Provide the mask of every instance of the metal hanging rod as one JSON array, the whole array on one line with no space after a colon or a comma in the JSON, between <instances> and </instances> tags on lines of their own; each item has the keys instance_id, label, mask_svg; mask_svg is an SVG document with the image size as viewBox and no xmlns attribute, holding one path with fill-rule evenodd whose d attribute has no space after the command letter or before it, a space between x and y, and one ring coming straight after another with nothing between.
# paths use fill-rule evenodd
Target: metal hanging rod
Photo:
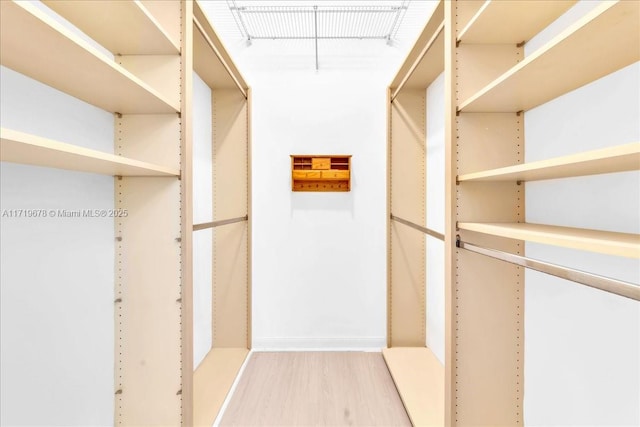
<instances>
[{"instance_id":1,"label":"metal hanging rod","mask_svg":"<svg viewBox=\"0 0 640 427\"><path fill-rule=\"evenodd\" d=\"M196 224L193 225L193 231L201 230L206 229L213 228L230 224L246 221L248 220L248 215L244 216L230 219L214 221L212 222Z\"/></svg>"},{"instance_id":2,"label":"metal hanging rod","mask_svg":"<svg viewBox=\"0 0 640 427\"><path fill-rule=\"evenodd\" d=\"M242 86L223 57L210 38L207 34L203 27L196 17L194 17L193 22L196 27L203 37L215 55L219 60L246 100L247 96L248 98L246 90Z\"/></svg>"},{"instance_id":3,"label":"metal hanging rod","mask_svg":"<svg viewBox=\"0 0 640 427\"><path fill-rule=\"evenodd\" d=\"M505 252L478 246L464 242L457 238L456 241L456 247L510 263L527 268L542 272L550 275L575 282L594 288L638 301L640 301L640 286L630 283L586 272L517 255Z\"/></svg>"},{"instance_id":4,"label":"metal hanging rod","mask_svg":"<svg viewBox=\"0 0 640 427\"><path fill-rule=\"evenodd\" d=\"M440 233L425 227L419 225L391 214L390 219L420 231L425 234L443 241L445 240L445 236Z\"/></svg>"}]
</instances>

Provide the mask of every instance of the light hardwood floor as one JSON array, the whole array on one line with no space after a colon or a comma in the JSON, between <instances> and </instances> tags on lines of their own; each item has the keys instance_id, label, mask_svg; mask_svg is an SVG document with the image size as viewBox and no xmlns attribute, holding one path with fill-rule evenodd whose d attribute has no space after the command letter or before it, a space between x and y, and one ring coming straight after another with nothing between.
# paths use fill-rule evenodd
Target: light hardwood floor
<instances>
[{"instance_id":1,"label":"light hardwood floor","mask_svg":"<svg viewBox=\"0 0 640 427\"><path fill-rule=\"evenodd\" d=\"M348 352L259 352L252 354L221 422L221 426L387 426L411 426L410 422L384 361L381 353Z\"/></svg>"}]
</instances>

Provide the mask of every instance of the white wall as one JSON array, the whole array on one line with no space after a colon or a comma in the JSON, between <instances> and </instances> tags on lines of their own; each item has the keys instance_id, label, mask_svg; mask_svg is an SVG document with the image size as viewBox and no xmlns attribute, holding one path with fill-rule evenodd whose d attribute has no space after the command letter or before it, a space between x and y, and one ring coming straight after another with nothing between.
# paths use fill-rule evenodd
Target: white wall
<instances>
[{"instance_id":1,"label":"white wall","mask_svg":"<svg viewBox=\"0 0 640 427\"><path fill-rule=\"evenodd\" d=\"M444 72L432 82L426 92L426 227L445 235L445 137ZM430 236L426 236L426 343L443 365L445 361L445 277L444 273L445 251L444 242Z\"/></svg>"},{"instance_id":2,"label":"white wall","mask_svg":"<svg viewBox=\"0 0 640 427\"><path fill-rule=\"evenodd\" d=\"M637 302L539 273L527 270L525 297L525 423L536 426L576 426L580 425L605 426L640 425L640 306ZM638 141L640 137L640 65L638 63L525 113L525 160L530 161ZM633 233L640 233L640 174L635 172L526 183L526 217L528 222L556 224ZM530 243L525 246L527 256L635 283L640 283L640 261ZM583 1L528 45L528 54L595 4Z\"/></svg>"},{"instance_id":3,"label":"white wall","mask_svg":"<svg viewBox=\"0 0 640 427\"><path fill-rule=\"evenodd\" d=\"M386 315L386 193L385 86L390 80L389 67L380 67L380 59L374 56L352 57L337 66L330 61L343 61L344 47L336 45L335 56L323 55L322 70L317 73L301 53L310 46L291 44L283 54L273 50L274 44L260 46L254 42L254 49L262 49L266 56L246 58L244 69L252 69L253 108L253 343L255 348L378 348L385 346ZM290 154L352 154L352 191L347 193L292 193L290 179Z\"/></svg>"},{"instance_id":4,"label":"white wall","mask_svg":"<svg viewBox=\"0 0 640 427\"><path fill-rule=\"evenodd\" d=\"M113 177L4 163L0 163L0 206L3 214L0 219L1 345L1 400L0 419L2 425L113 425L114 337L114 224L111 218L54 218L49 211L83 209L113 209ZM0 120L1 126L108 152L113 150L113 116L103 111L2 67L0 71ZM8 212L15 209L44 209L49 215L44 218L10 217Z\"/></svg>"},{"instance_id":5,"label":"white wall","mask_svg":"<svg viewBox=\"0 0 640 427\"><path fill-rule=\"evenodd\" d=\"M204 223L213 221L213 186L212 141L212 93L209 87L198 75L194 73L193 88L193 224ZM212 343L212 284L213 262L213 229L206 229L193 232L193 330L194 370L210 350Z\"/></svg>"}]
</instances>

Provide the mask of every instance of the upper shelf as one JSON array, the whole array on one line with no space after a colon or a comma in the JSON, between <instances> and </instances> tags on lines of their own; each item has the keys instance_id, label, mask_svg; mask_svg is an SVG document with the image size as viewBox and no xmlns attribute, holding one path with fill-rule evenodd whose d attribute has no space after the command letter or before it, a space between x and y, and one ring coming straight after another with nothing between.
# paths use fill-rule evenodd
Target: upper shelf
<instances>
[{"instance_id":1,"label":"upper shelf","mask_svg":"<svg viewBox=\"0 0 640 427\"><path fill-rule=\"evenodd\" d=\"M582 176L636 170L640 170L640 142L633 143L571 155L517 165L473 173L463 174L458 177L458 182L473 181L531 181Z\"/></svg>"},{"instance_id":2,"label":"upper shelf","mask_svg":"<svg viewBox=\"0 0 640 427\"><path fill-rule=\"evenodd\" d=\"M458 35L458 39L461 43L474 44L516 44L529 40L575 4L577 0L556 0L552 1L526 0L511 1L487 0Z\"/></svg>"},{"instance_id":3,"label":"upper shelf","mask_svg":"<svg viewBox=\"0 0 640 427\"><path fill-rule=\"evenodd\" d=\"M246 98L248 86L246 82L235 65L220 39L208 20L198 1L194 1L194 6L193 51L194 49L193 66L195 71L207 84L211 89L227 89L238 88Z\"/></svg>"},{"instance_id":4,"label":"upper shelf","mask_svg":"<svg viewBox=\"0 0 640 427\"><path fill-rule=\"evenodd\" d=\"M10 162L86 172L118 176L180 176L179 170L140 161L48 139L0 127L0 160Z\"/></svg>"},{"instance_id":5,"label":"upper shelf","mask_svg":"<svg viewBox=\"0 0 640 427\"><path fill-rule=\"evenodd\" d=\"M640 235L634 234L602 231L596 230L527 223L475 223L459 222L457 228L491 235L558 246L631 258L640 258Z\"/></svg>"},{"instance_id":6,"label":"upper shelf","mask_svg":"<svg viewBox=\"0 0 640 427\"><path fill-rule=\"evenodd\" d=\"M638 17L640 10L640 2L636 1L604 2L549 42L528 56L508 71L459 105L458 110L465 112L510 112L525 111L530 109L633 63L640 59L640 24Z\"/></svg>"},{"instance_id":7,"label":"upper shelf","mask_svg":"<svg viewBox=\"0 0 640 427\"><path fill-rule=\"evenodd\" d=\"M436 7L432 15L389 87L392 92L392 98L395 98L400 91L404 88L411 89L426 89L437 76L444 71L444 2L440 1Z\"/></svg>"},{"instance_id":8,"label":"upper shelf","mask_svg":"<svg viewBox=\"0 0 640 427\"><path fill-rule=\"evenodd\" d=\"M0 1L0 38L1 64L105 110L125 114L174 113L180 111L180 106L168 100L141 80L107 57L37 8L27 2Z\"/></svg>"},{"instance_id":9,"label":"upper shelf","mask_svg":"<svg viewBox=\"0 0 640 427\"><path fill-rule=\"evenodd\" d=\"M88 1L66 0L42 0L47 6L62 16L114 54L130 55L153 54L178 54L180 50L177 42L172 40L140 1L126 1L98 0Z\"/></svg>"}]
</instances>

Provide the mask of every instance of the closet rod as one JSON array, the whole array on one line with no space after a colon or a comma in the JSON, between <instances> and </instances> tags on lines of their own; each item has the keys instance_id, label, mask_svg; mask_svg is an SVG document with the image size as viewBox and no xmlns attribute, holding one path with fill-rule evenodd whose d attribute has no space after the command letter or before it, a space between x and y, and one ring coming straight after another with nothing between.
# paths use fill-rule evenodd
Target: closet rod
<instances>
[{"instance_id":1,"label":"closet rod","mask_svg":"<svg viewBox=\"0 0 640 427\"><path fill-rule=\"evenodd\" d=\"M219 51L213 43L196 17L194 17L193 20L194 24L216 56L220 61L223 66L238 88L245 98L247 98L247 94L245 90L237 79L233 72L231 70L229 66L223 58Z\"/></svg>"},{"instance_id":2,"label":"closet rod","mask_svg":"<svg viewBox=\"0 0 640 427\"><path fill-rule=\"evenodd\" d=\"M417 68L419 64L431 47L444 28L444 20L439 26L433 35L419 55L403 79L391 96L391 103L394 100Z\"/></svg>"},{"instance_id":3,"label":"closet rod","mask_svg":"<svg viewBox=\"0 0 640 427\"><path fill-rule=\"evenodd\" d=\"M443 234L437 232L414 223L393 215L391 213L391 219L395 221L420 231L428 235L436 238L440 240L444 241L445 238Z\"/></svg>"},{"instance_id":4,"label":"closet rod","mask_svg":"<svg viewBox=\"0 0 640 427\"><path fill-rule=\"evenodd\" d=\"M205 229L214 228L220 226L222 226L239 222L248 221L248 215L244 216L230 219L214 221L212 222L196 224L193 225L193 231L201 230Z\"/></svg>"},{"instance_id":5,"label":"closet rod","mask_svg":"<svg viewBox=\"0 0 640 427\"><path fill-rule=\"evenodd\" d=\"M456 240L456 247L520 266L538 271L564 279L638 301L640 301L640 286L630 283L590 273L585 272L554 264L548 263L502 251L481 247L468 243L462 242L458 237Z\"/></svg>"}]
</instances>

